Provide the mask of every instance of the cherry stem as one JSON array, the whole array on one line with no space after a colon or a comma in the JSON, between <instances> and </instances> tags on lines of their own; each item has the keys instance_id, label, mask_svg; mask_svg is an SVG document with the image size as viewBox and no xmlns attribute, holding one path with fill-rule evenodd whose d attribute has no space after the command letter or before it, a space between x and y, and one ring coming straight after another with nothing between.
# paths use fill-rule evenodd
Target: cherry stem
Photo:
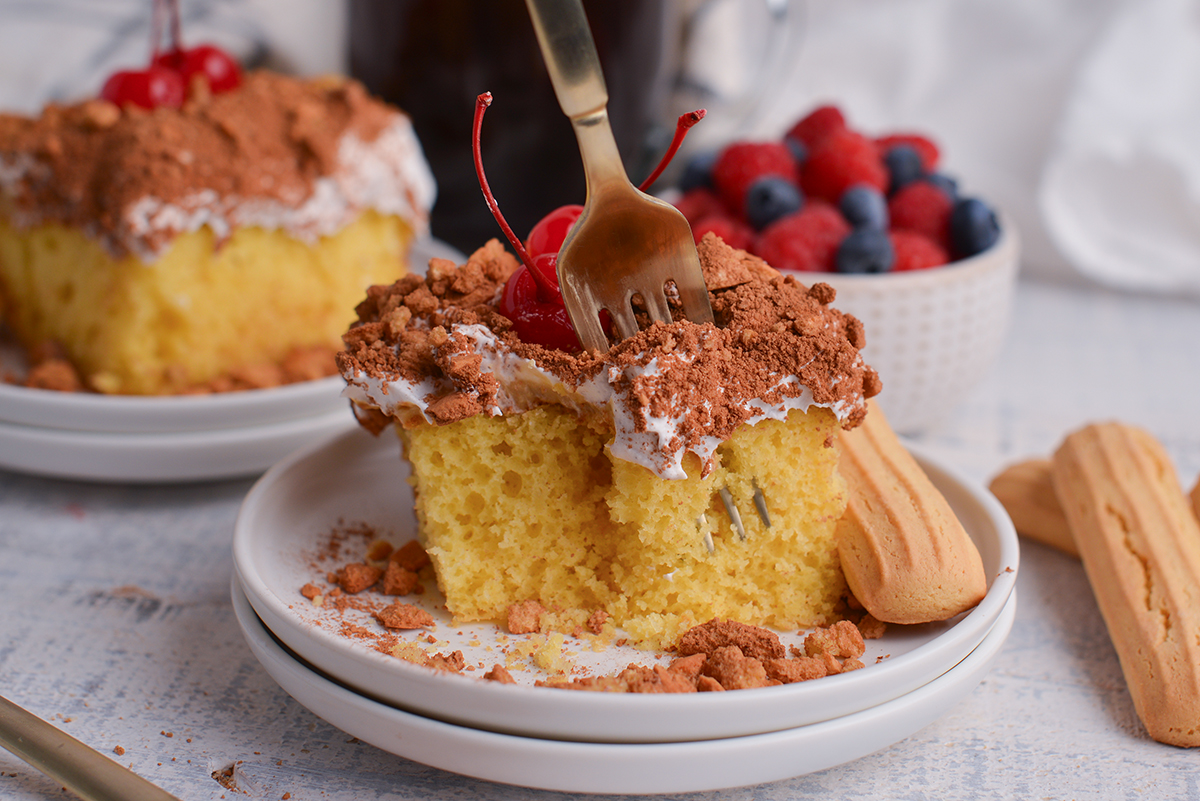
<instances>
[{"instance_id":1,"label":"cherry stem","mask_svg":"<svg viewBox=\"0 0 1200 801\"><path fill-rule=\"evenodd\" d=\"M533 276L538 285L539 294L548 293L546 297L552 297L557 291L534 266L532 259L503 216L486 179L482 162L481 143L481 133L483 117L492 100L491 92L485 92L477 97L473 126L473 157L478 180L486 202L492 214L523 263Z\"/></svg>"},{"instance_id":2,"label":"cherry stem","mask_svg":"<svg viewBox=\"0 0 1200 801\"><path fill-rule=\"evenodd\" d=\"M670 146L651 175L638 187L640 191L647 192L673 158L682 144L689 129L705 117L707 113L705 109L699 109L679 116L673 139Z\"/></svg>"},{"instance_id":3,"label":"cherry stem","mask_svg":"<svg viewBox=\"0 0 1200 801\"><path fill-rule=\"evenodd\" d=\"M160 48L162 39L163 25L163 15L165 8L165 0L155 0L152 7L151 34L151 63L153 64L159 57L162 52Z\"/></svg>"},{"instance_id":4,"label":"cherry stem","mask_svg":"<svg viewBox=\"0 0 1200 801\"><path fill-rule=\"evenodd\" d=\"M181 37L181 21L178 0L167 0L169 12L171 44L171 52L178 52L182 50Z\"/></svg>"}]
</instances>

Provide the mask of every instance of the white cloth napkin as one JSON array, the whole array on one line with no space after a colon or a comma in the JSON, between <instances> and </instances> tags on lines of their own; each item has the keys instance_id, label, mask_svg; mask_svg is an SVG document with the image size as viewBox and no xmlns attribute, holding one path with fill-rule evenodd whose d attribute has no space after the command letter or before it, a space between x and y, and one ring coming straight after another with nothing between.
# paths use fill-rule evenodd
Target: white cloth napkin
<instances>
[{"instance_id":1,"label":"white cloth napkin","mask_svg":"<svg viewBox=\"0 0 1200 801\"><path fill-rule=\"evenodd\" d=\"M1056 244L1080 271L1102 282L1130 289L1200 293L1200 3L1195 0L1142 0L1120 8L1083 61L1065 108L1057 141L1044 170L1039 199L1045 225Z\"/></svg>"}]
</instances>

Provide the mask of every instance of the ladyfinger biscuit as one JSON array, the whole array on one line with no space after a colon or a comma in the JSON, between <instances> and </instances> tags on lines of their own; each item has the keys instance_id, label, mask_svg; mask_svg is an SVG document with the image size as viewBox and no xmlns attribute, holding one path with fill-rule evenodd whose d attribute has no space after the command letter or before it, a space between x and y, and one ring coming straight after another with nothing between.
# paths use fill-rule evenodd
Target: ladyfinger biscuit
<instances>
[{"instance_id":1,"label":"ladyfinger biscuit","mask_svg":"<svg viewBox=\"0 0 1200 801\"><path fill-rule=\"evenodd\" d=\"M978 604L988 589L979 552L945 499L900 442L877 405L870 401L865 423L842 434L839 469L848 486L848 509L837 527L836 536L844 574L855 597L875 618L889 623L912 624L947 619Z\"/></svg>"},{"instance_id":2,"label":"ladyfinger biscuit","mask_svg":"<svg viewBox=\"0 0 1200 801\"><path fill-rule=\"evenodd\" d=\"M991 480L989 488L1007 511L1018 533L1075 557L1079 556L1070 528L1054 489L1050 459L1031 459L1008 466Z\"/></svg>"},{"instance_id":3,"label":"ladyfinger biscuit","mask_svg":"<svg viewBox=\"0 0 1200 801\"><path fill-rule=\"evenodd\" d=\"M1196 483L1190 491L1189 496L1193 512L1197 519L1200 520L1200 479L1198 479Z\"/></svg>"},{"instance_id":4,"label":"ladyfinger biscuit","mask_svg":"<svg viewBox=\"0 0 1200 801\"><path fill-rule=\"evenodd\" d=\"M1200 746L1200 529L1163 448L1147 432L1117 423L1093 424L1068 436L1053 457L1053 480L1099 606L1114 645L1138 715L1154 740L1180 746Z\"/></svg>"}]
</instances>

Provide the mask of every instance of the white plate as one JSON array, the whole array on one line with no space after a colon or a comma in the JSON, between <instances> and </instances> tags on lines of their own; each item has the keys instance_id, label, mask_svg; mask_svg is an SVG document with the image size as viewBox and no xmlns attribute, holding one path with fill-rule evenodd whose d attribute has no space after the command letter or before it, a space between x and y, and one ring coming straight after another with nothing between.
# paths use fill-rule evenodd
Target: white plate
<instances>
[{"instance_id":1,"label":"white plate","mask_svg":"<svg viewBox=\"0 0 1200 801\"><path fill-rule=\"evenodd\" d=\"M346 408L346 402L340 398L346 382L339 376L335 376L273 388L194 396L113 396L88 393L65 393L0 383L0 423L55 429L110 433L146 434L203 431L220 431L313 418ZM430 238L413 243L410 259L413 272L423 273L430 258L436 256L462 262L466 258L444 243ZM0 348L0 365L21 374L20 357L11 345Z\"/></svg>"},{"instance_id":2,"label":"white plate","mask_svg":"<svg viewBox=\"0 0 1200 801\"><path fill-rule=\"evenodd\" d=\"M389 430L377 439L359 429L283 460L262 477L245 499L234 529L234 565L250 602L270 630L303 659L362 693L422 715L469 726L530 736L596 742L669 742L729 737L791 728L845 715L895 698L937 678L973 650L995 623L1014 586L1018 559L1017 537L1004 510L990 494L918 454L933 482L941 489L978 546L991 581L988 594L977 608L947 623L907 627L891 625L882 639L869 641L865 669L842 675L784 686L690 697L671 695L616 695L505 685L427 670L373 649L372 644L340 634L341 617L304 599L298 590L307 582L323 583L325 573L343 562L314 567L312 556L339 521L367 523L398 545L416 536L412 497L396 438ZM435 617L438 650L462 650L468 665L488 667L505 659L499 652L514 639L490 624L453 626L437 592L404 599L421 605ZM618 671L632 661L647 664L655 654L612 645L598 654L577 641L575 661L600 674ZM345 611L345 620L381 632L366 612ZM540 676L533 671L513 675L528 684ZM784 643L802 642L796 633L784 633Z\"/></svg>"},{"instance_id":3,"label":"white plate","mask_svg":"<svg viewBox=\"0 0 1200 801\"><path fill-rule=\"evenodd\" d=\"M972 691L1003 646L1015 616L1016 595L1011 595L987 636L966 658L923 687L870 709L812 725L759 735L679 743L625 744L568 742L515 736L459 726L406 712L367 698L327 678L286 651L258 620L235 580L233 590L234 610L251 650L271 677L301 704L337 728L385 751L448 771L495 782L565 792L639 794L698 792L776 781L834 767L885 748L913 734L936 720ZM702 701L706 694L682 697L686 701ZM714 695L738 695L746 690Z\"/></svg>"},{"instance_id":4,"label":"white plate","mask_svg":"<svg viewBox=\"0 0 1200 801\"><path fill-rule=\"evenodd\" d=\"M78 432L0 423L0 468L50 477L109 482L163 483L232 478L257 475L294 450L358 427L346 400L341 400L334 412L280 423L224 430L177 433L129 434Z\"/></svg>"}]
</instances>

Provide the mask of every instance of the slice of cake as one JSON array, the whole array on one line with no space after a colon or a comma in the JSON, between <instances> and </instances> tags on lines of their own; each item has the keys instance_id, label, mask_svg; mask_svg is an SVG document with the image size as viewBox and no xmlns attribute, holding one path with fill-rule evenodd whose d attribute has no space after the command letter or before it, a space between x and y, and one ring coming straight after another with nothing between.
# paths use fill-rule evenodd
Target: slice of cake
<instances>
[{"instance_id":1,"label":"slice of cake","mask_svg":"<svg viewBox=\"0 0 1200 801\"><path fill-rule=\"evenodd\" d=\"M564 353L521 341L495 304L518 261L493 240L460 267L434 259L426 277L409 276L390 286L371 287L338 359L360 421L377 432L394 420L412 469L418 524L450 611L458 621L503 620L510 605L532 600L546 609L541 625L570 631L601 610L643 646L664 647L693 625L718 617L783 628L833 622L846 591L833 536L847 502L837 469L839 428L856 425L865 413L864 398L879 392L878 378L857 353L864 336L860 322L829 307L835 292L824 283L808 288L710 235L699 249L717 325L697 325L678 317L670 326L654 324L605 353Z\"/></svg>"},{"instance_id":2,"label":"slice of cake","mask_svg":"<svg viewBox=\"0 0 1200 801\"><path fill-rule=\"evenodd\" d=\"M37 118L0 115L0 319L28 350L52 343L73 364L88 388L106 393L159 394L189 391L317 349L335 352L365 287L402 276L410 241L426 230L434 183L407 116L369 96L357 82L331 79L307 81L268 72L253 72L236 89L221 93L197 92L180 108L143 109L96 99L68 106L51 105Z\"/></svg>"}]
</instances>

